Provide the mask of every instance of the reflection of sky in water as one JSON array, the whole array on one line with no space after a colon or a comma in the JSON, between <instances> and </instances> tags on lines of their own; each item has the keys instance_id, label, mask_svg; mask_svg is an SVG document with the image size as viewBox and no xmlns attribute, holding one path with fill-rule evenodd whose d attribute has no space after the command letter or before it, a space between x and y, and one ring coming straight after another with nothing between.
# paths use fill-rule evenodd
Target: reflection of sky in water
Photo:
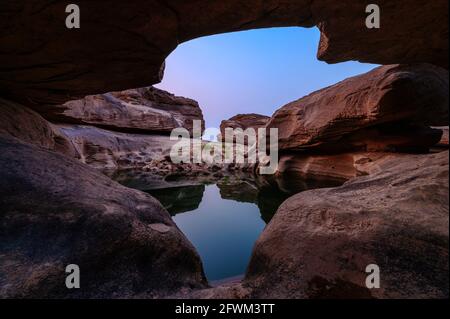
<instances>
[{"instance_id":1,"label":"reflection of sky in water","mask_svg":"<svg viewBox=\"0 0 450 319\"><path fill-rule=\"evenodd\" d=\"M243 274L249 261L254 243L264 228L266 223L261 219L260 211L256 204L244 203L231 200L222 199L218 187L214 185L207 185L199 207L193 211L179 214L174 217L174 221L196 248L201 257L206 275L209 280L218 280Z\"/></svg>"}]
</instances>

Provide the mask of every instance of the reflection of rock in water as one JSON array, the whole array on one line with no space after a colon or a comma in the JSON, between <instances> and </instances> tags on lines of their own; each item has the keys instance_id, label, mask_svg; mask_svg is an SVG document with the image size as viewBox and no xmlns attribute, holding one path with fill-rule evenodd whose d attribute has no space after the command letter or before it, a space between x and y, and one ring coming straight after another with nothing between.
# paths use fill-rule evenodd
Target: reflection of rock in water
<instances>
[{"instance_id":1,"label":"reflection of rock in water","mask_svg":"<svg viewBox=\"0 0 450 319\"><path fill-rule=\"evenodd\" d=\"M114 180L125 186L147 192L156 189L164 189L178 187L191 186L205 184L215 183L218 179L212 175L204 175L186 176L182 174L174 174L164 175L156 174L153 172L148 172L141 170L132 169L128 170L123 170L111 172L103 172Z\"/></svg>"},{"instance_id":2,"label":"reflection of rock in water","mask_svg":"<svg viewBox=\"0 0 450 319\"><path fill-rule=\"evenodd\" d=\"M261 218L265 221L263 222L269 223L272 218L279 207L285 200L291 196L290 194L282 192L278 189L271 187L264 187L259 191L257 203L261 213Z\"/></svg>"},{"instance_id":3,"label":"reflection of rock in water","mask_svg":"<svg viewBox=\"0 0 450 319\"><path fill-rule=\"evenodd\" d=\"M233 180L226 178L218 182L217 186L219 187L221 196L224 199L230 199L241 202L256 203L259 190L255 184L245 180Z\"/></svg>"},{"instance_id":4,"label":"reflection of rock in water","mask_svg":"<svg viewBox=\"0 0 450 319\"><path fill-rule=\"evenodd\" d=\"M192 185L194 186L175 187L171 188L159 189L148 191L151 195L160 201L163 206L167 209L172 216L177 215L175 214L191 211L197 209L202 201L203 195L205 189L205 185Z\"/></svg>"},{"instance_id":5,"label":"reflection of rock in water","mask_svg":"<svg viewBox=\"0 0 450 319\"><path fill-rule=\"evenodd\" d=\"M255 203L260 210L262 219L267 223L268 223L282 202L290 196L289 194L281 191L275 186L267 184L263 185L254 180L234 180L224 179L219 181L217 185L220 190L221 197L225 199L230 199L242 202Z\"/></svg>"},{"instance_id":6,"label":"reflection of rock in water","mask_svg":"<svg viewBox=\"0 0 450 319\"><path fill-rule=\"evenodd\" d=\"M140 170L121 170L108 175L115 180L128 187L138 189L149 193L159 200L162 204L172 215L197 209L202 200L205 184L217 184L222 198L236 201L256 204L261 212L261 218L268 224L280 205L289 197L297 193L310 189L339 186L343 183L332 180L307 180L288 174L282 174L262 176L257 176L247 173L239 172L221 177L210 175L185 176L181 173L164 176Z\"/></svg>"}]
</instances>

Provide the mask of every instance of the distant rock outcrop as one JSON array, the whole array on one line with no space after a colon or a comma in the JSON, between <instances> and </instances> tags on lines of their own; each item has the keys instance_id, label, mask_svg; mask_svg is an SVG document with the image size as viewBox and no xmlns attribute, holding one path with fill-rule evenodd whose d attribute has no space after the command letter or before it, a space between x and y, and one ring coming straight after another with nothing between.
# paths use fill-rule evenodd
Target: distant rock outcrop
<instances>
[{"instance_id":1,"label":"distant rock outcrop","mask_svg":"<svg viewBox=\"0 0 450 319\"><path fill-rule=\"evenodd\" d=\"M0 98L0 135L10 136L18 139L23 142L33 144L41 147L45 149L56 151L72 157L77 157L77 152L73 147L70 140L63 134L59 130L56 126L47 121L40 115L34 111L20 104Z\"/></svg>"},{"instance_id":2,"label":"distant rock outcrop","mask_svg":"<svg viewBox=\"0 0 450 319\"><path fill-rule=\"evenodd\" d=\"M227 120L223 120L220 125L220 133L217 140L225 142L225 131L227 128L234 129L232 130L240 129L245 132L247 129L253 129L256 134L256 139L258 139L258 129L265 128L267 124L270 119L270 117L258 114L253 113L249 114L239 114L234 116ZM245 134L234 134L232 142L241 143L248 145L251 142L246 139Z\"/></svg>"},{"instance_id":3,"label":"distant rock outcrop","mask_svg":"<svg viewBox=\"0 0 450 319\"><path fill-rule=\"evenodd\" d=\"M191 99L176 96L165 91L153 87L149 87L89 96L80 100L70 101L63 105L42 107L40 111L42 115L52 122L92 125L123 132L152 133L169 134L175 128L186 128L192 132L193 120L201 120L201 127L204 128L204 121L202 111L197 102Z\"/></svg>"}]
</instances>

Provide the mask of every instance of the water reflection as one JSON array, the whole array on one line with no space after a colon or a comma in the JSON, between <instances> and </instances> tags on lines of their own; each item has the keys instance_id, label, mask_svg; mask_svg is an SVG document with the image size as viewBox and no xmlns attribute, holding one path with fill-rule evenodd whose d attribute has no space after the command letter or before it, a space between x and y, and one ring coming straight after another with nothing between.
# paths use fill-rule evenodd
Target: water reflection
<instances>
[{"instance_id":1,"label":"water reflection","mask_svg":"<svg viewBox=\"0 0 450 319\"><path fill-rule=\"evenodd\" d=\"M192 186L171 187L173 188L156 189L148 191L151 195L160 201L163 206L167 209L172 216L180 213L192 211L197 209L202 201L205 189L205 185L190 185Z\"/></svg>"},{"instance_id":2,"label":"water reflection","mask_svg":"<svg viewBox=\"0 0 450 319\"><path fill-rule=\"evenodd\" d=\"M206 276L211 281L237 276L244 273L251 255L253 245L265 226L265 222L261 219L258 207L254 204L222 199L218 185L206 185L202 200L198 208L175 216L174 221L196 248L202 259Z\"/></svg>"},{"instance_id":3,"label":"water reflection","mask_svg":"<svg viewBox=\"0 0 450 319\"><path fill-rule=\"evenodd\" d=\"M196 248L201 257L206 275L210 281L214 281L237 276L244 274L255 242L265 226L271 219L282 202L293 194L310 186L303 181L290 181L257 177L250 175L233 175L216 178L212 176L180 177L175 176L163 177L140 171L125 171L113 173L112 177L126 186L142 190L147 192L160 201L173 217L174 221ZM326 186L322 184L314 187Z\"/></svg>"}]
</instances>

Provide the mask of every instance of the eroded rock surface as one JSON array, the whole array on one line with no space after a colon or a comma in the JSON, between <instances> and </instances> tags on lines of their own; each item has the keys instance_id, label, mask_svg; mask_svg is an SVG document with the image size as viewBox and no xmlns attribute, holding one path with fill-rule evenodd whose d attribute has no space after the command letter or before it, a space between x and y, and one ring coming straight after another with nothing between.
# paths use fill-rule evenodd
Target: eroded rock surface
<instances>
[{"instance_id":1,"label":"eroded rock surface","mask_svg":"<svg viewBox=\"0 0 450 319\"><path fill-rule=\"evenodd\" d=\"M240 129L245 132L248 129L253 129L257 135L258 133L258 129L265 127L270 119L270 117L258 114L251 113L253 114L239 114L227 120L223 120L220 125L220 130L221 132L218 139L224 141L225 139L225 130L228 128L235 130L236 129ZM238 142L240 141L246 144L250 143L243 137L235 136L234 141Z\"/></svg>"},{"instance_id":2,"label":"eroded rock surface","mask_svg":"<svg viewBox=\"0 0 450 319\"><path fill-rule=\"evenodd\" d=\"M207 1L191 0L145 0L117 3L113 6L101 1L81 0L77 2L82 13L81 29L67 29L65 25L67 1L18 0L0 2L0 39L2 47L0 54L0 95L30 105L59 104L88 95L148 86L159 82L162 77L162 66L165 59L180 43L202 36L227 32L267 27L296 26L310 27L317 25L322 32L318 54L319 58L328 62L339 62L351 60L383 64L404 63L430 63L448 68L448 0L403 0L397 1L379 0L382 21L380 29L367 29L365 22L367 1L359 0L338 1L324 0L253 0L249 1L233 0L228 1L218 0Z\"/></svg>"},{"instance_id":3,"label":"eroded rock surface","mask_svg":"<svg viewBox=\"0 0 450 319\"><path fill-rule=\"evenodd\" d=\"M365 74L350 78L327 88L320 90L287 105L278 110L269 122L267 127L279 129L279 146L281 150L300 150L339 145L342 148L358 141L348 135L352 134L361 134L359 140L370 139L360 144L379 149L394 147L413 147L415 143L420 147L429 147L439 142L440 136L434 135L423 130L423 138L418 138L417 129L405 127L404 123L424 126L429 125L445 125L448 121L448 90L449 86L448 77L448 71L428 64L418 65L392 65L379 67ZM398 123L385 131L380 126L388 123ZM342 143L343 136L351 140ZM375 131L373 127L379 125L379 130ZM373 130L359 132L369 128Z\"/></svg>"},{"instance_id":4,"label":"eroded rock surface","mask_svg":"<svg viewBox=\"0 0 450 319\"><path fill-rule=\"evenodd\" d=\"M378 173L351 180L340 187L302 192L288 199L280 208L256 243L244 284L251 292L246 296L264 298L449 298L449 262L448 255L449 233L449 196L448 192L449 170L449 152L429 155L406 155L400 159L394 157L383 162ZM381 271L381 288L370 290L365 287L366 274L365 269L370 264L377 264Z\"/></svg>"},{"instance_id":5,"label":"eroded rock surface","mask_svg":"<svg viewBox=\"0 0 450 319\"><path fill-rule=\"evenodd\" d=\"M33 144L47 149L56 151L67 155L71 157L76 157L77 153L70 141L60 132L58 128L47 121L34 111L19 104L0 98L0 134L14 137L24 142Z\"/></svg>"},{"instance_id":6,"label":"eroded rock surface","mask_svg":"<svg viewBox=\"0 0 450 319\"><path fill-rule=\"evenodd\" d=\"M144 133L159 133L169 134L173 129L182 127L188 129L192 133L194 120L200 121L202 130L205 126L202 112L197 102L191 99L176 96L168 92L152 87L107 93L99 95L88 96L80 100L70 101L63 105L42 107L40 111L42 115L51 121L57 122L93 125L117 131Z\"/></svg>"},{"instance_id":7,"label":"eroded rock surface","mask_svg":"<svg viewBox=\"0 0 450 319\"><path fill-rule=\"evenodd\" d=\"M35 146L21 143L17 139L0 135L0 142L0 229L0 297L5 298L98 298L161 297L183 289L200 288L206 285L199 256L193 247L175 225L167 211L151 196L139 191L124 187L76 160ZM65 286L65 267L70 264L77 264L81 271L81 289L68 290Z\"/></svg>"},{"instance_id":8,"label":"eroded rock surface","mask_svg":"<svg viewBox=\"0 0 450 319\"><path fill-rule=\"evenodd\" d=\"M292 153L281 156L277 173L278 176L283 177L280 181L295 183L294 178L302 182L325 182L331 185L337 186L353 178L360 176L368 175L380 169L380 161L384 161L387 158L396 158L398 159L405 158L406 154L400 154L376 152L372 153L360 152L353 153L331 154L312 154ZM293 188L293 184L282 188Z\"/></svg>"},{"instance_id":9,"label":"eroded rock surface","mask_svg":"<svg viewBox=\"0 0 450 319\"><path fill-rule=\"evenodd\" d=\"M80 161L98 169L107 169L111 170L118 169L141 168L149 164L153 161L162 161L169 157L171 148L177 141L171 141L169 136L159 135L151 135L120 133L89 126L71 125L57 125L61 133L70 141L74 148Z\"/></svg>"}]
</instances>

